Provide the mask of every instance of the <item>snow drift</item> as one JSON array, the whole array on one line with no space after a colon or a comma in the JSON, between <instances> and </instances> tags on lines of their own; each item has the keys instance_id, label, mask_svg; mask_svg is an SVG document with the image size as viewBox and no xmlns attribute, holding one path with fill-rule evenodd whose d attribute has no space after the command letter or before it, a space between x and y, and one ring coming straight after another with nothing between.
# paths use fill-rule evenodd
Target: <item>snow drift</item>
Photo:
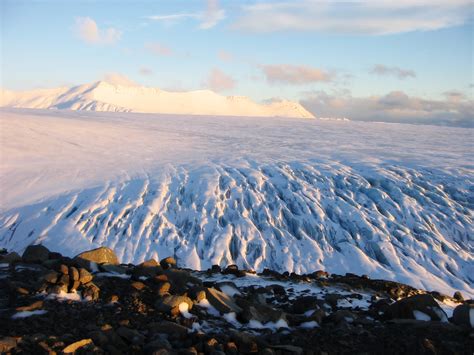
<instances>
[{"instance_id":1,"label":"snow drift","mask_svg":"<svg viewBox=\"0 0 474 355\"><path fill-rule=\"evenodd\" d=\"M202 90L186 92L170 92L154 88L113 84L104 81L100 81L95 83L82 85L69 88L46 89L20 92L1 90L0 101L0 107L34 108L39 109L63 109L74 110L151 113L178 114L242 116L271 117L275 116L286 117L315 118L312 114L302 107L299 103L286 100L274 101L267 104L259 104L243 96L223 96L209 90Z\"/></svg>"},{"instance_id":2,"label":"snow drift","mask_svg":"<svg viewBox=\"0 0 474 355\"><path fill-rule=\"evenodd\" d=\"M377 278L392 279L430 290L434 289L450 293L457 289L474 296L473 218L474 214L474 183L471 130L438 127L276 118L197 117L114 113L99 113L2 110L1 114L2 138L0 246L21 252L29 243L42 243L69 256L102 245L112 247L124 263L174 255L180 263L195 269L204 269L214 264L226 265L234 262L241 267L261 270L265 267L302 273L325 269L333 273L355 272Z\"/></svg>"}]
</instances>

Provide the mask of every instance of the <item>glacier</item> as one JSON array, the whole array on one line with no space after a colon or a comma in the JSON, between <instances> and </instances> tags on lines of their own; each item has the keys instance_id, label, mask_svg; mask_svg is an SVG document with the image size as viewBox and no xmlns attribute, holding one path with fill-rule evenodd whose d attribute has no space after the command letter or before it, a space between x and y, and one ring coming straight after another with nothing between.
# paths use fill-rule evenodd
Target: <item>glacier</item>
<instances>
[{"instance_id":1,"label":"glacier","mask_svg":"<svg viewBox=\"0 0 474 355\"><path fill-rule=\"evenodd\" d=\"M474 297L474 182L473 129L397 124L259 117L205 116L52 110L0 109L1 139L1 167L0 246L20 252L30 243L42 243L49 248L71 256L81 251L102 245L112 247L124 263L174 255L181 265L200 270L216 265L235 264L260 271L264 268L302 273L323 269L333 273L350 272L399 281L424 289L452 293L457 290Z\"/></svg>"}]
</instances>

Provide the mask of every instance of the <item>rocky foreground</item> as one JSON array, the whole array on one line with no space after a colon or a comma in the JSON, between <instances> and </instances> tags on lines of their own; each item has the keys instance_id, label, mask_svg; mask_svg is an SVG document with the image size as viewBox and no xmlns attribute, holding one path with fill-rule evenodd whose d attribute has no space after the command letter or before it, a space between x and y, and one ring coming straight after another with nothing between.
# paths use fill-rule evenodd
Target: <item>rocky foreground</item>
<instances>
[{"instance_id":1,"label":"rocky foreground","mask_svg":"<svg viewBox=\"0 0 474 355\"><path fill-rule=\"evenodd\" d=\"M399 283L349 274L342 276L319 271L307 275L281 274L267 269L258 274L231 265L222 270L218 265L205 272L180 269L172 257L160 261L150 260L138 265L121 265L111 249L101 248L82 253L73 258L65 257L40 245L28 247L21 257L15 253L0 252L0 352L8 354L74 353L149 354L331 354L335 353L434 354L472 354L474 350L474 300L465 300L459 292L451 297L435 292L427 292Z\"/></svg>"}]
</instances>

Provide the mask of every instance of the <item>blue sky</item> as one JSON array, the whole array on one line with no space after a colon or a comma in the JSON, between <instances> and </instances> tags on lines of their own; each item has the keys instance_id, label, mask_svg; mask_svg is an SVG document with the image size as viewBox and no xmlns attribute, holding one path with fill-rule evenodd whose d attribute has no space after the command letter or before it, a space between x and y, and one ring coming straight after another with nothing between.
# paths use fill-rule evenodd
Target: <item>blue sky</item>
<instances>
[{"instance_id":1,"label":"blue sky","mask_svg":"<svg viewBox=\"0 0 474 355\"><path fill-rule=\"evenodd\" d=\"M354 100L376 98L408 97L413 107L423 106L425 111L435 103L460 102L462 106L472 101L473 69L473 36L472 7L467 0L401 0L396 2L383 0L321 1L94 1L21 1L2 0L2 10L2 87L15 90L80 84L98 80L111 73L125 77L138 84L173 90L211 89L227 95L244 95L259 100L281 97L304 102L320 103L313 109L326 110L326 106L354 105ZM334 99L341 99L342 103L334 103ZM452 112L452 106L442 108Z\"/></svg>"}]
</instances>

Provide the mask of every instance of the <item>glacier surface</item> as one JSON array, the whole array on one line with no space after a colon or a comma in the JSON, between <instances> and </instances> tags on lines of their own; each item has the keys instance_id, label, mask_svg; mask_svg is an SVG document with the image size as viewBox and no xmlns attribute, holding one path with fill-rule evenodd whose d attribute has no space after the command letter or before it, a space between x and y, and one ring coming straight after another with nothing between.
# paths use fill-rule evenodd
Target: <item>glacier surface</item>
<instances>
[{"instance_id":1,"label":"glacier surface","mask_svg":"<svg viewBox=\"0 0 474 355\"><path fill-rule=\"evenodd\" d=\"M20 252L30 243L41 243L68 256L102 245L112 247L123 262L134 262L174 255L180 264L196 269L205 269L214 264L226 265L234 262L244 268L286 270L301 273L324 269L332 273L352 272L407 283L417 287L449 293L459 289L469 296L474 296L474 185L473 130L466 129L394 124L276 118L223 117L35 110L1 109L0 113L1 143L1 170L0 246Z\"/></svg>"}]
</instances>

